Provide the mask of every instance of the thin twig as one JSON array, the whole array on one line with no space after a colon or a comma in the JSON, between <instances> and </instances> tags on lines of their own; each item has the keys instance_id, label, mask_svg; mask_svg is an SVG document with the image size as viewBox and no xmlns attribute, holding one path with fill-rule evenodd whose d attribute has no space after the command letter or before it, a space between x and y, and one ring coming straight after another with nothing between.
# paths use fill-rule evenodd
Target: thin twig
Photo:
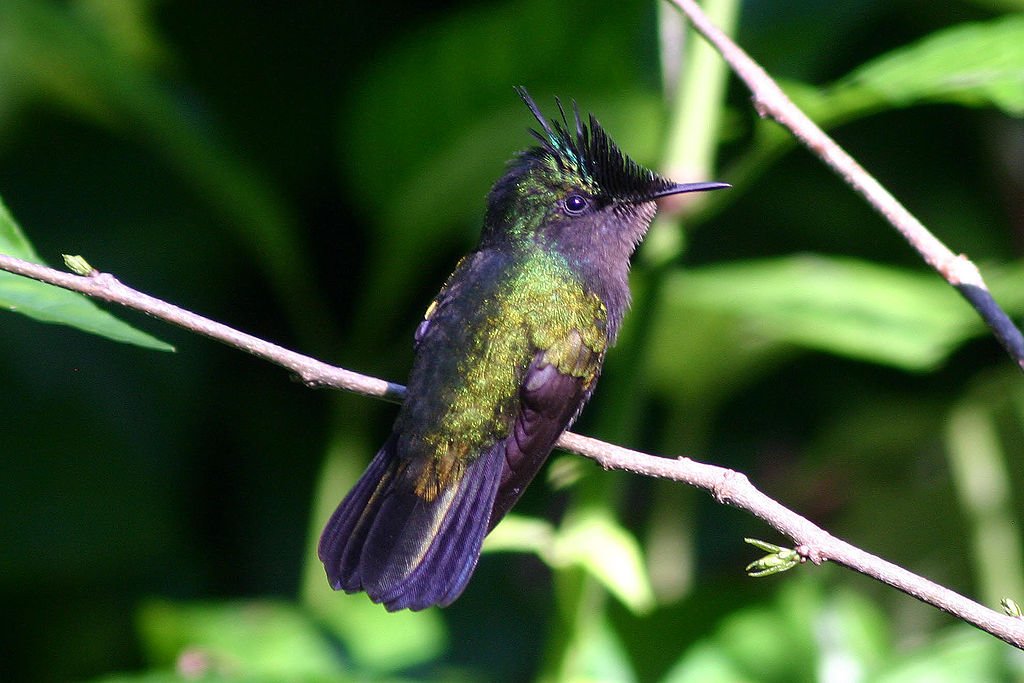
<instances>
[{"instance_id":1,"label":"thin twig","mask_svg":"<svg viewBox=\"0 0 1024 683\"><path fill-rule=\"evenodd\" d=\"M403 400L405 390L403 386L333 366L239 331L123 285L114 275L93 271L90 275L82 276L56 270L9 256L0 254L0 269L130 308L241 350L291 370L308 386L337 388L398 403Z\"/></svg>"},{"instance_id":2,"label":"thin twig","mask_svg":"<svg viewBox=\"0 0 1024 683\"><path fill-rule=\"evenodd\" d=\"M708 491L717 501L749 512L794 541L801 556L815 563L831 560L871 577L965 621L1019 648L1024 649L1024 620L1004 615L840 540L756 489L743 474L721 467L700 463L688 458L667 458L650 455L566 431L557 443L560 448L594 460L602 467L681 482ZM88 276L74 275L0 254L0 269L130 308L244 351L294 372L309 386L335 388L399 403L404 397L405 387L327 364L244 333L128 287L111 275L94 271Z\"/></svg>"},{"instance_id":3,"label":"thin twig","mask_svg":"<svg viewBox=\"0 0 1024 683\"><path fill-rule=\"evenodd\" d=\"M978 313L1020 369L1024 369L1024 335L994 300L976 266L967 256L955 254L933 234L871 175L789 99L775 81L741 48L709 20L695 0L668 0L686 15L698 32L714 46L752 93L755 108L761 117L769 117L788 129L794 136L856 191L898 231L930 266L962 295Z\"/></svg>"}]
</instances>

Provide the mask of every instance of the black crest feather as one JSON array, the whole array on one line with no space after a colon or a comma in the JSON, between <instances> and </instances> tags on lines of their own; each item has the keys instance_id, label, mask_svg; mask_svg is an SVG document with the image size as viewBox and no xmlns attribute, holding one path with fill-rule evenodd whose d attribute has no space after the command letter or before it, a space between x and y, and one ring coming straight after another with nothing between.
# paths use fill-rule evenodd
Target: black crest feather
<instances>
[{"instance_id":1,"label":"black crest feather","mask_svg":"<svg viewBox=\"0 0 1024 683\"><path fill-rule=\"evenodd\" d=\"M593 181L611 198L633 202L647 201L656 197L675 185L634 161L623 153L591 113L585 123L574 100L572 106L575 131L571 129L568 118L560 100L556 98L560 119L549 122L524 87L517 85L516 90L540 125L542 130L531 129L530 133L540 142L539 152L553 158L561 167L575 172Z\"/></svg>"}]
</instances>

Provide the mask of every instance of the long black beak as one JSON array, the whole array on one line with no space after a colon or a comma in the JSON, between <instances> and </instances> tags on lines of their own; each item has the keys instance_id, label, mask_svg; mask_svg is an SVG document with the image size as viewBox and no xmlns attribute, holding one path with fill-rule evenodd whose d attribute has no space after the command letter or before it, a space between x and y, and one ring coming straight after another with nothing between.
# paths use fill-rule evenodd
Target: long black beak
<instances>
[{"instance_id":1,"label":"long black beak","mask_svg":"<svg viewBox=\"0 0 1024 683\"><path fill-rule=\"evenodd\" d=\"M720 182L700 182L696 183L684 183L672 184L647 196L649 200L653 200L667 196L685 193L706 191L730 188L731 184Z\"/></svg>"}]
</instances>

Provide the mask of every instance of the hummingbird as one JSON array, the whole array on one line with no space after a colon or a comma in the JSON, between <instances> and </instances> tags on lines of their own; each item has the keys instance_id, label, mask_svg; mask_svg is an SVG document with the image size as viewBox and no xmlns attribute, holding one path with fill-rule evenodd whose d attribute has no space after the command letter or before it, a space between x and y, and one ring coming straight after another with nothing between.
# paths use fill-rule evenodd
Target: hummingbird
<instances>
[{"instance_id":1,"label":"hummingbird","mask_svg":"<svg viewBox=\"0 0 1024 683\"><path fill-rule=\"evenodd\" d=\"M656 200L665 196L730 187L722 182L675 183L634 162L619 149L592 114L584 121L574 101L572 125L559 99L560 120L548 121L524 87L515 88L540 127L529 131L539 144L517 154L490 191L478 246L461 259L414 332L415 354L405 397L389 437L326 524L317 550L333 590L362 591L390 611L449 605L464 591L477 564L484 539L522 495L547 458L560 435L572 425L593 392L607 351L615 340L630 300L629 261L656 213Z\"/></svg>"}]
</instances>

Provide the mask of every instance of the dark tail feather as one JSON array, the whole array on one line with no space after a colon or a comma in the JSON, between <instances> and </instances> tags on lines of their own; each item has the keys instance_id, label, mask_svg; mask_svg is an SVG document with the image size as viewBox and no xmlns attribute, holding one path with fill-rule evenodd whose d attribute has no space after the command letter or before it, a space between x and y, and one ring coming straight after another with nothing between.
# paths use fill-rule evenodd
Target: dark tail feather
<instances>
[{"instance_id":1,"label":"dark tail feather","mask_svg":"<svg viewBox=\"0 0 1024 683\"><path fill-rule=\"evenodd\" d=\"M350 592L365 591L374 602L382 603L391 611L402 609L420 610L433 605L447 606L462 593L476 565L500 478L504 458L503 447L499 445L470 464L461 480L429 502L421 498L398 473L399 460L394 454L396 438L387 441L356 485L335 511L322 534L318 553L325 566L332 587Z\"/></svg>"},{"instance_id":2,"label":"dark tail feather","mask_svg":"<svg viewBox=\"0 0 1024 683\"><path fill-rule=\"evenodd\" d=\"M318 546L318 556L323 563L331 586L335 590L354 592L360 589L358 576L353 576L358 567L358 556L364 543L369 527L364 519L380 506L380 494L388 489L394 474L394 459L392 455L395 439L393 435L381 448L358 481L335 510L322 532Z\"/></svg>"}]
</instances>

